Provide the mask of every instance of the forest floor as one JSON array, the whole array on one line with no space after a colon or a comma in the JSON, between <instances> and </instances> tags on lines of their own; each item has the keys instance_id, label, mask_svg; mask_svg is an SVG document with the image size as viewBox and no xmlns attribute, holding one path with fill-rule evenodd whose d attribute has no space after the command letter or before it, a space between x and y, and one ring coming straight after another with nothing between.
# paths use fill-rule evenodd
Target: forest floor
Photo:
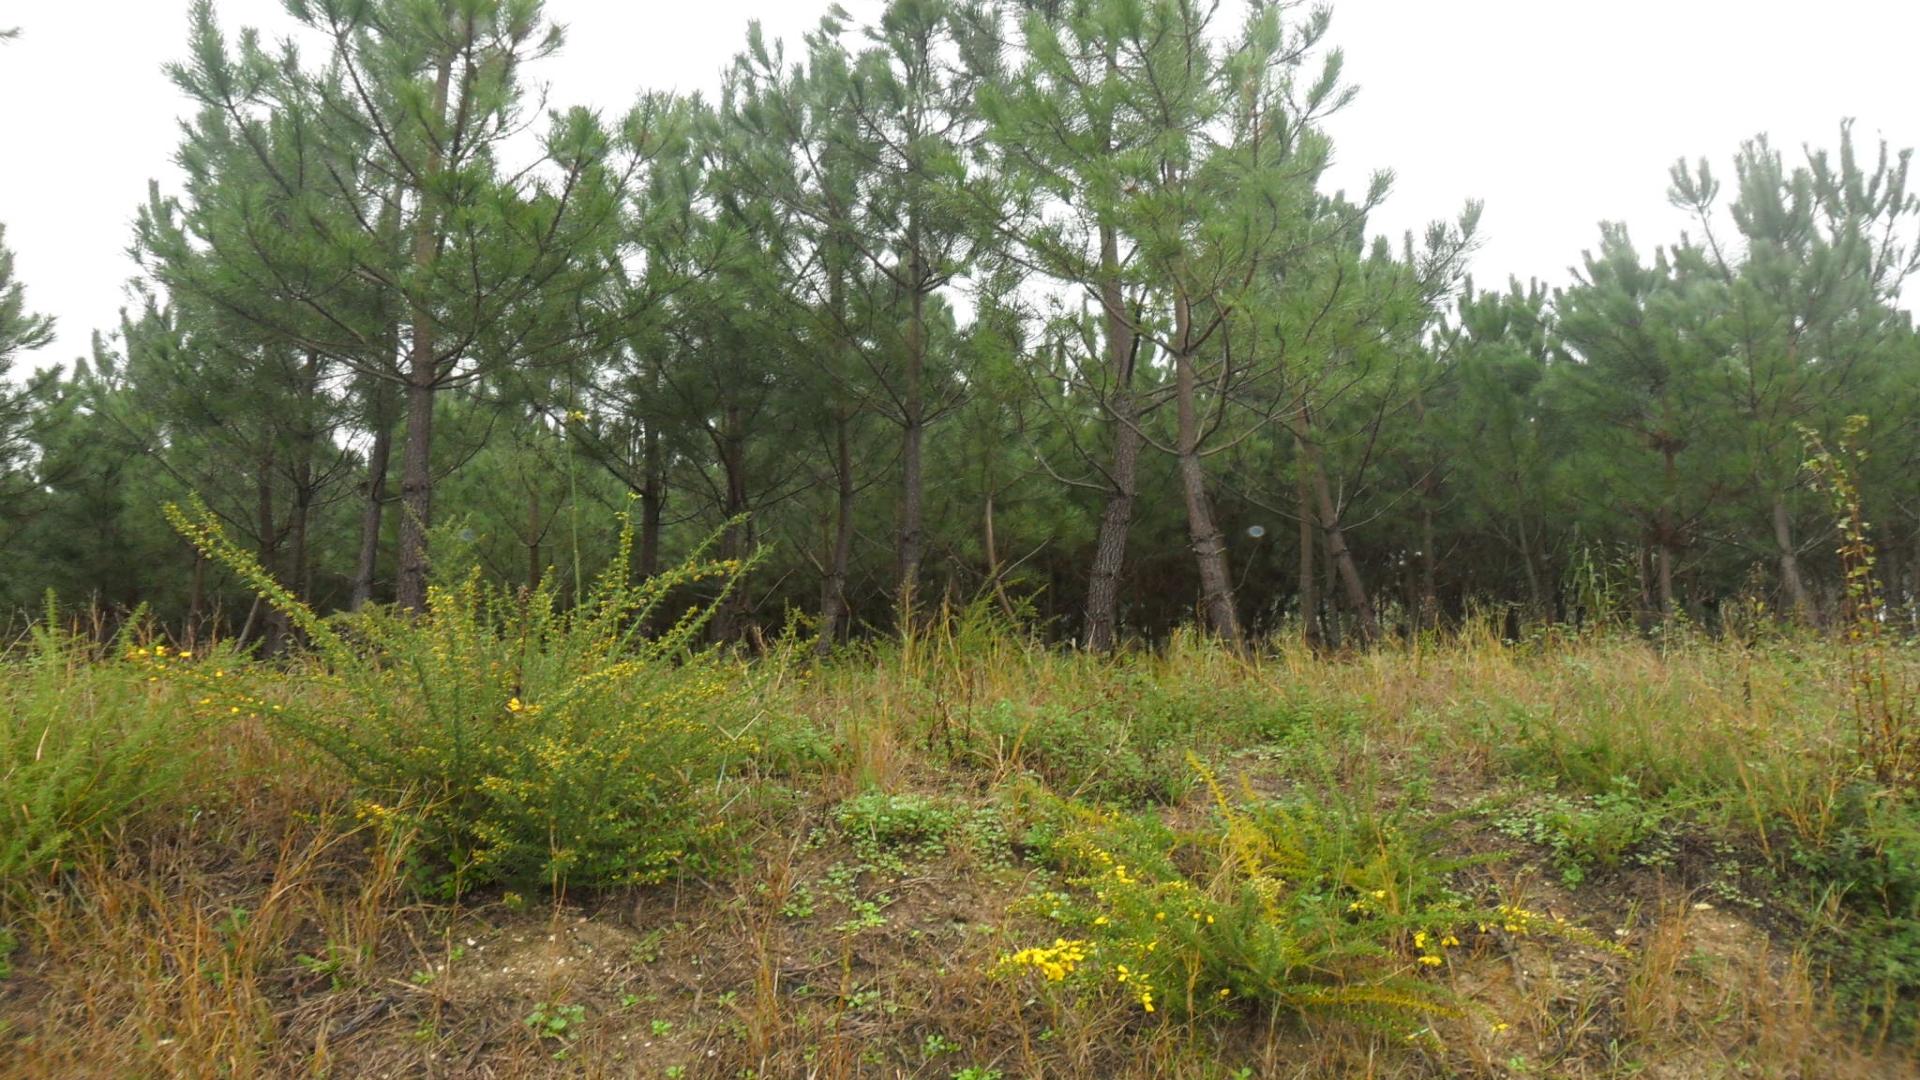
<instances>
[{"instance_id":1,"label":"forest floor","mask_svg":"<svg viewBox=\"0 0 1920 1080\"><path fill-rule=\"evenodd\" d=\"M1469 634L1336 657L1281 646L1250 662L1188 641L1111 661L1075 657L1004 635L940 647L855 649L764 690L786 721L779 749L712 789L733 852L725 866L657 885L564 894L493 887L442 900L414 887L404 853L357 819L347 778L264 720L211 731L178 789L117 823L13 902L11 971L0 983L0 1076L487 1077L1585 1077L1893 1077L1920 1071L1910 1028L1920 942L1919 814L1856 776L1848 662L1837 645L1796 637L1747 642L1547 637L1515 645ZM1153 970L1152 1011L1118 959L1129 955ZM1072 946L1086 954L1029 961L1020 951ZM1329 948L1326 919L1359 944ZM302 676L259 671L295 694ZM1142 851L1116 872L1105 852ZM1198 888L1212 907L1167 899Z\"/></svg>"}]
</instances>

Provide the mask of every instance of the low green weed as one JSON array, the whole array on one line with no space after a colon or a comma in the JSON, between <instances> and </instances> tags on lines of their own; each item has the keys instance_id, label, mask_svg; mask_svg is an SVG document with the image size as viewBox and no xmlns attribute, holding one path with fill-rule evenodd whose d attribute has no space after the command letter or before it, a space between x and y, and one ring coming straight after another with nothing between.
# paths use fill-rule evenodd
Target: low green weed
<instances>
[{"instance_id":1,"label":"low green weed","mask_svg":"<svg viewBox=\"0 0 1920 1080\"><path fill-rule=\"evenodd\" d=\"M1451 875L1469 862L1441 855L1441 839L1459 815L1426 815L1410 804L1377 810L1370 799L1329 789L1281 801L1229 797L1196 760L1191 766L1214 793L1215 816L1197 828L1175 828L1154 814L1117 814L1036 793L1037 814L1054 824L1028 834L1041 845L1040 854L1063 873L1070 891L1038 894L1027 905L1061 927L1053 945L1024 949L1003 957L997 969L1004 974L1037 973L1045 982L1070 983L1086 991L1126 997L1149 1014L1164 1009L1183 1014L1232 1008L1242 1001L1302 1010L1331 1009L1366 1016L1446 1011L1448 992L1419 973L1442 964L1464 936L1495 922L1527 931L1544 924L1525 911L1476 911L1450 886Z\"/></svg>"},{"instance_id":2,"label":"low green weed","mask_svg":"<svg viewBox=\"0 0 1920 1080\"><path fill-rule=\"evenodd\" d=\"M1544 795L1523 806L1493 816L1494 828L1507 836L1547 847L1564 884L1579 886L1593 870L1616 870L1629 861L1652 867L1672 860L1672 808L1665 800L1646 800L1631 779L1621 776L1602 794L1571 797L1557 794Z\"/></svg>"},{"instance_id":3,"label":"low green weed","mask_svg":"<svg viewBox=\"0 0 1920 1080\"><path fill-rule=\"evenodd\" d=\"M1797 846L1791 857L1796 877L1805 882L1806 901L1822 927L1813 938L1814 952L1828 965L1836 991L1857 1009L1861 1024L1882 1036L1912 1037L1920 1028L1920 805L1858 784L1843 793L1840 816L1843 823L1824 846Z\"/></svg>"},{"instance_id":4,"label":"low green weed","mask_svg":"<svg viewBox=\"0 0 1920 1080\"><path fill-rule=\"evenodd\" d=\"M47 622L34 626L25 655L0 688L0 903L72 854L76 847L90 843L160 792L175 787L193 763L195 735L212 719L206 710L196 710L155 668L189 663L193 658L163 646L137 649L140 655L127 662L96 659L92 646L62 631L49 614Z\"/></svg>"}]
</instances>

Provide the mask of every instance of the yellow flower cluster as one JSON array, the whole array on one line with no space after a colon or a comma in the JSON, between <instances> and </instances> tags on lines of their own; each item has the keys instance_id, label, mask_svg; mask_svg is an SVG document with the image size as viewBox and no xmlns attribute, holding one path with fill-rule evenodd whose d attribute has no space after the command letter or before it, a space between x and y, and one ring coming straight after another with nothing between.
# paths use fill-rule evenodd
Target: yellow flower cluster
<instances>
[{"instance_id":1,"label":"yellow flower cluster","mask_svg":"<svg viewBox=\"0 0 1920 1080\"><path fill-rule=\"evenodd\" d=\"M1197 930L1216 925L1218 918L1208 898L1190 882L1177 876L1165 878L1154 872L1142 872L1086 836L1070 836L1065 843L1090 871L1070 881L1090 891L1098 909L1089 922L1101 935L1095 962L1111 986L1117 987L1146 1013L1158 1013L1160 1001L1151 971L1161 966L1157 954L1163 942L1179 948L1194 933L1176 928L1183 922ZM1047 894L1039 899L1051 901L1051 918L1062 919L1068 898L1061 894ZM1223 987L1211 991L1189 988L1192 993L1210 993L1214 1001L1225 1002L1233 992Z\"/></svg>"},{"instance_id":2,"label":"yellow flower cluster","mask_svg":"<svg viewBox=\"0 0 1920 1080\"><path fill-rule=\"evenodd\" d=\"M239 684L241 680L228 678L229 671L206 662L213 658L210 652L200 654L201 663L192 663L197 657L190 649L174 649L161 642L148 647L135 646L123 655L128 662L145 666L151 673L146 680L150 683L165 682L193 687L201 695L192 699L192 703L206 717L236 717L244 714L247 719L258 719L262 714L283 712L285 707L245 692Z\"/></svg>"},{"instance_id":3,"label":"yellow flower cluster","mask_svg":"<svg viewBox=\"0 0 1920 1080\"><path fill-rule=\"evenodd\" d=\"M1347 908L1350 913L1365 914L1372 913L1377 905L1387 900L1389 893L1383 889L1377 889L1365 896L1350 903Z\"/></svg>"},{"instance_id":4,"label":"yellow flower cluster","mask_svg":"<svg viewBox=\"0 0 1920 1080\"><path fill-rule=\"evenodd\" d=\"M1482 934L1497 928L1513 935L1541 934L1625 956L1629 951L1617 942L1608 940L1557 915L1547 916L1516 905L1501 904L1495 910L1500 919L1496 922L1482 922L1477 925Z\"/></svg>"},{"instance_id":5,"label":"yellow flower cluster","mask_svg":"<svg viewBox=\"0 0 1920 1080\"><path fill-rule=\"evenodd\" d=\"M1002 970L1026 968L1041 972L1049 982L1061 982L1071 975L1089 957L1091 945L1083 940L1056 939L1054 946L1023 949L1002 959L997 967Z\"/></svg>"},{"instance_id":6,"label":"yellow flower cluster","mask_svg":"<svg viewBox=\"0 0 1920 1080\"><path fill-rule=\"evenodd\" d=\"M1150 1013L1155 1011L1152 984L1145 974L1131 970L1125 964L1115 964L1114 975L1116 983L1128 988L1145 1012ZM1149 942L1150 950L1152 945L1157 943Z\"/></svg>"},{"instance_id":7,"label":"yellow flower cluster","mask_svg":"<svg viewBox=\"0 0 1920 1080\"><path fill-rule=\"evenodd\" d=\"M1413 942L1415 947L1421 954L1417 960L1421 965L1437 968L1445 963L1445 950L1461 945L1459 940L1452 932L1445 932L1436 936L1425 930L1415 932Z\"/></svg>"}]
</instances>

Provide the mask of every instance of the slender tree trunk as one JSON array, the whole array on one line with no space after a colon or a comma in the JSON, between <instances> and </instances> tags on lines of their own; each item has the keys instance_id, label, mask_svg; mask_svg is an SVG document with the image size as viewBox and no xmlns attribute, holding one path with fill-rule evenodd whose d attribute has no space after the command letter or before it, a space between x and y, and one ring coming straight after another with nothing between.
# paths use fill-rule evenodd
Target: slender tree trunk
<instances>
[{"instance_id":1,"label":"slender tree trunk","mask_svg":"<svg viewBox=\"0 0 1920 1080\"><path fill-rule=\"evenodd\" d=\"M1776 494L1772 508L1772 522L1775 540L1779 550L1779 566L1782 585L1788 597L1796 621L1808 625L1814 622L1813 604L1802 577L1793 538L1791 517L1784 497Z\"/></svg>"},{"instance_id":2,"label":"slender tree trunk","mask_svg":"<svg viewBox=\"0 0 1920 1080\"><path fill-rule=\"evenodd\" d=\"M1324 573L1324 580L1320 590L1323 609L1323 628L1326 644L1336 650L1342 647L1345 631L1338 602L1339 576L1329 532L1323 528L1321 534L1323 538L1321 567Z\"/></svg>"},{"instance_id":3,"label":"slender tree trunk","mask_svg":"<svg viewBox=\"0 0 1920 1080\"><path fill-rule=\"evenodd\" d=\"M721 538L722 559L744 562L750 552L752 544L750 521L737 520L747 513L750 505L748 480L746 475L744 413L738 404L728 404L723 411L720 445L720 454L725 477L725 514L730 521ZM750 603L744 588L736 586L715 614L713 632L717 640L730 640L738 634Z\"/></svg>"},{"instance_id":4,"label":"slender tree trunk","mask_svg":"<svg viewBox=\"0 0 1920 1080\"><path fill-rule=\"evenodd\" d=\"M290 555L289 587L302 601L312 601L312 585L310 539L313 493L309 486L311 482L310 469L302 468L302 474L296 482L296 500L291 512L289 545Z\"/></svg>"},{"instance_id":5,"label":"slender tree trunk","mask_svg":"<svg viewBox=\"0 0 1920 1080\"><path fill-rule=\"evenodd\" d=\"M995 491L990 481L984 485L986 492L983 508L983 544L987 567L987 579L1004 614L1010 620L1017 619L1017 611L1006 590L998 557L995 520Z\"/></svg>"},{"instance_id":6,"label":"slender tree trunk","mask_svg":"<svg viewBox=\"0 0 1920 1080\"><path fill-rule=\"evenodd\" d=\"M374 378L366 390L367 413L365 418L371 437L366 466L359 543L349 601L349 610L360 611L372 600L374 583L377 575L385 505L388 500L388 482L396 409L396 384L385 378ZM391 237L397 248L400 239L401 214L405 196L405 182L396 180L390 197L382 205L378 233L384 238ZM386 334L383 339L384 353L377 359L381 368L398 363L400 332L396 319L389 318Z\"/></svg>"},{"instance_id":7,"label":"slender tree trunk","mask_svg":"<svg viewBox=\"0 0 1920 1080\"><path fill-rule=\"evenodd\" d=\"M528 558L526 587L530 593L539 587L544 571L541 555L542 520L538 486L529 479L527 489L528 497L526 545Z\"/></svg>"},{"instance_id":8,"label":"slender tree trunk","mask_svg":"<svg viewBox=\"0 0 1920 1080\"><path fill-rule=\"evenodd\" d=\"M404 516L400 524L396 595L397 604L405 610L419 611L425 608L429 555L427 548L432 503L431 441L435 398L439 383L439 359L436 354L433 315L422 297L423 280L409 300L408 320L411 332L406 389L407 424L402 460L402 501ZM437 143L428 153L425 175L417 185L411 262L423 279L435 261L438 245L432 190L440 175L443 158ZM439 59L430 115L437 121L446 115L453 62L451 52Z\"/></svg>"},{"instance_id":9,"label":"slender tree trunk","mask_svg":"<svg viewBox=\"0 0 1920 1080\"><path fill-rule=\"evenodd\" d=\"M642 437L642 473L640 490L641 516L637 573L643 580L659 573L665 487L663 455L656 424L650 420L645 422Z\"/></svg>"},{"instance_id":10,"label":"slender tree trunk","mask_svg":"<svg viewBox=\"0 0 1920 1080\"><path fill-rule=\"evenodd\" d=\"M193 547L193 566L190 584L187 642L190 649L197 649L200 642L200 632L204 622L205 594L205 557L198 548Z\"/></svg>"},{"instance_id":11,"label":"slender tree trunk","mask_svg":"<svg viewBox=\"0 0 1920 1080\"><path fill-rule=\"evenodd\" d=\"M377 572L384 508L388 498L387 485L393 434L394 387L383 380L374 385L370 412L371 442L366 463L365 500L362 511L359 547L350 601L351 610L358 611L371 601Z\"/></svg>"},{"instance_id":12,"label":"slender tree trunk","mask_svg":"<svg viewBox=\"0 0 1920 1080\"><path fill-rule=\"evenodd\" d=\"M907 360L902 399L903 423L901 520L898 547L899 596L902 618L909 621L913 618L914 592L918 586L923 558L923 466L922 457L925 425L924 370L926 352L925 295L920 289L921 257L917 250L913 253L909 296L910 312L908 329Z\"/></svg>"},{"instance_id":13,"label":"slender tree trunk","mask_svg":"<svg viewBox=\"0 0 1920 1080\"><path fill-rule=\"evenodd\" d=\"M289 528L289 587L297 598L310 602L312 598L310 543L311 520L315 496L314 467L319 439L318 399L322 366L318 353L310 351L306 356L301 387L303 406L295 441L297 452L292 471L293 503Z\"/></svg>"},{"instance_id":14,"label":"slender tree trunk","mask_svg":"<svg viewBox=\"0 0 1920 1080\"><path fill-rule=\"evenodd\" d=\"M1438 624L1437 574L1437 563L1436 540L1433 511L1430 502L1422 506L1421 569L1421 590L1417 620L1417 629L1428 629Z\"/></svg>"},{"instance_id":15,"label":"slender tree trunk","mask_svg":"<svg viewBox=\"0 0 1920 1080\"><path fill-rule=\"evenodd\" d=\"M1536 558L1533 540L1528 530L1525 515L1516 515L1514 524L1517 536L1521 564L1533 617L1551 616L1545 594L1541 573Z\"/></svg>"},{"instance_id":16,"label":"slender tree trunk","mask_svg":"<svg viewBox=\"0 0 1920 1080\"><path fill-rule=\"evenodd\" d=\"M1299 526L1299 540L1298 592L1304 642L1311 647L1320 643L1321 637L1318 628L1318 605L1315 574L1315 536L1317 514L1313 508L1313 493L1308 460L1303 442L1296 436L1296 459L1295 463Z\"/></svg>"},{"instance_id":17,"label":"slender tree trunk","mask_svg":"<svg viewBox=\"0 0 1920 1080\"><path fill-rule=\"evenodd\" d=\"M1639 580L1636 604L1636 624L1642 633L1649 632L1657 620L1654 597L1654 546L1644 541L1636 556L1636 568Z\"/></svg>"},{"instance_id":18,"label":"slender tree trunk","mask_svg":"<svg viewBox=\"0 0 1920 1080\"><path fill-rule=\"evenodd\" d=\"M1134 331L1124 312L1125 298L1118 276L1119 263L1117 230L1104 224L1100 231L1103 278L1099 286L1105 325L1106 364L1113 387L1107 401L1113 441L1112 457L1108 471L1111 482L1099 526L1088 583L1083 644L1091 652L1109 652L1118 641L1118 592L1124 565L1136 491L1138 461L1143 442L1132 387L1136 341Z\"/></svg>"},{"instance_id":19,"label":"slender tree trunk","mask_svg":"<svg viewBox=\"0 0 1920 1080\"><path fill-rule=\"evenodd\" d=\"M1306 456L1316 505L1317 515L1327 542L1328 556L1357 619L1363 639L1369 643L1379 638L1378 622L1363 582L1339 521L1328 481L1316 445L1296 434Z\"/></svg>"},{"instance_id":20,"label":"slender tree trunk","mask_svg":"<svg viewBox=\"0 0 1920 1080\"><path fill-rule=\"evenodd\" d=\"M1200 455L1200 422L1198 412L1196 363L1185 347L1190 329L1188 303L1183 297L1176 301L1176 338L1184 348L1175 355L1178 468L1188 521L1190 545L1196 559L1202 588L1201 604L1209 630L1237 648L1242 642L1223 536L1219 530L1206 489L1204 463Z\"/></svg>"},{"instance_id":21,"label":"slender tree trunk","mask_svg":"<svg viewBox=\"0 0 1920 1080\"><path fill-rule=\"evenodd\" d=\"M288 586L285 569L282 565L281 535L278 530L274 509L273 471L275 463L274 455L270 451L257 462L256 489L257 503L256 510L261 550L260 561L267 574L284 586ZM278 655L283 649L290 621L277 605L268 609L262 645L263 654L270 657Z\"/></svg>"},{"instance_id":22,"label":"slender tree trunk","mask_svg":"<svg viewBox=\"0 0 1920 1080\"><path fill-rule=\"evenodd\" d=\"M310 545L311 518L314 496L310 447L303 447L301 460L295 467L293 501L288 522L287 559L287 588L302 602L311 602L312 596ZM284 639L305 640L287 617L283 616L281 631Z\"/></svg>"},{"instance_id":23,"label":"slender tree trunk","mask_svg":"<svg viewBox=\"0 0 1920 1080\"><path fill-rule=\"evenodd\" d=\"M431 517L432 480L430 452L435 392L430 344L415 344L415 371L407 386L407 412L401 471L401 504L403 516L400 523L396 583L396 603L405 610L419 611L425 608L428 570L427 540ZM417 327L415 333L431 336L423 327Z\"/></svg>"},{"instance_id":24,"label":"slender tree trunk","mask_svg":"<svg viewBox=\"0 0 1920 1080\"><path fill-rule=\"evenodd\" d=\"M1656 550L1656 560L1661 618L1666 619L1674 612L1676 599L1674 587L1673 560L1672 548L1663 541Z\"/></svg>"},{"instance_id":25,"label":"slender tree trunk","mask_svg":"<svg viewBox=\"0 0 1920 1080\"><path fill-rule=\"evenodd\" d=\"M1664 460L1665 492L1658 514L1658 542L1655 554L1659 605L1659 619L1664 622L1675 612L1674 568L1677 526L1673 515L1672 502L1677 489L1677 448L1670 442L1663 439L1661 447Z\"/></svg>"},{"instance_id":26,"label":"slender tree trunk","mask_svg":"<svg viewBox=\"0 0 1920 1080\"><path fill-rule=\"evenodd\" d=\"M843 636L848 614L845 592L853 538L856 491L851 450L850 417L841 412L835 416L835 448L836 500L833 540L822 584L820 637L815 650L825 656Z\"/></svg>"}]
</instances>

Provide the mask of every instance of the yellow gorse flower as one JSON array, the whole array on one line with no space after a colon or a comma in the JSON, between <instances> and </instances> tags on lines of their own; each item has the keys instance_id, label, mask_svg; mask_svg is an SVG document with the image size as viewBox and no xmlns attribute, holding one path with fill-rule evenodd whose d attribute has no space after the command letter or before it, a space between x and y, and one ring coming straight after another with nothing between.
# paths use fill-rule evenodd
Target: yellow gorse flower
<instances>
[{"instance_id":1,"label":"yellow gorse flower","mask_svg":"<svg viewBox=\"0 0 1920 1080\"><path fill-rule=\"evenodd\" d=\"M1056 939L1054 946L1023 949L1002 959L997 967L1001 970L1029 969L1039 971L1049 982L1062 982L1088 959L1090 944L1083 940Z\"/></svg>"}]
</instances>

